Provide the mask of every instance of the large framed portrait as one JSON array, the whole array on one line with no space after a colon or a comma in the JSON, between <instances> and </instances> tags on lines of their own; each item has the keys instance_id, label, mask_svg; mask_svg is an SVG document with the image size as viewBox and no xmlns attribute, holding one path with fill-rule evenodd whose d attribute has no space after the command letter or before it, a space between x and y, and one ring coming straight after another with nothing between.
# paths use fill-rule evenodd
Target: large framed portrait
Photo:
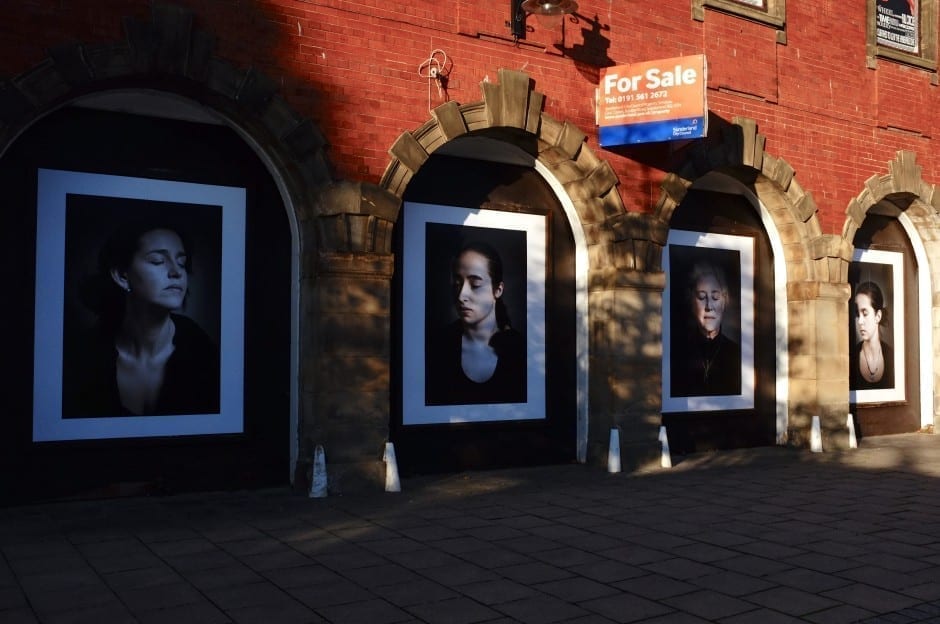
<instances>
[{"instance_id":1,"label":"large framed portrait","mask_svg":"<svg viewBox=\"0 0 940 624\"><path fill-rule=\"evenodd\" d=\"M663 299L664 346L663 369L663 412L750 409L754 407L754 254L752 237L675 230L670 232L664 257L664 270L668 279Z\"/></svg>"},{"instance_id":2,"label":"large framed portrait","mask_svg":"<svg viewBox=\"0 0 940 624\"><path fill-rule=\"evenodd\" d=\"M402 302L402 425L424 425L545 419L545 300L547 215L543 215L405 202L404 207Z\"/></svg>"},{"instance_id":3,"label":"large framed portrait","mask_svg":"<svg viewBox=\"0 0 940 624\"><path fill-rule=\"evenodd\" d=\"M33 406L33 442L242 433L243 429L245 246L245 189L165 180L43 169L38 171Z\"/></svg>"},{"instance_id":4,"label":"large framed portrait","mask_svg":"<svg viewBox=\"0 0 940 624\"><path fill-rule=\"evenodd\" d=\"M850 371L850 401L854 403L879 403L905 400L905 350L903 324L904 315L903 256L900 252L878 250L856 249L849 267L848 279L852 290L849 319Z\"/></svg>"}]
</instances>

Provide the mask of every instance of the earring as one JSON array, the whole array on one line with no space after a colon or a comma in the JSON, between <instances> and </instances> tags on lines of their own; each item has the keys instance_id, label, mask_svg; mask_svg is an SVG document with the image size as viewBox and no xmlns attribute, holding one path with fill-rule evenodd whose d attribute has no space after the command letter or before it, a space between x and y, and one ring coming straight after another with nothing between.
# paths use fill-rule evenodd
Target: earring
<instances>
[{"instance_id":1,"label":"earring","mask_svg":"<svg viewBox=\"0 0 940 624\"><path fill-rule=\"evenodd\" d=\"M131 291L131 287L128 285L124 287L124 289L126 293L130 293Z\"/></svg>"}]
</instances>

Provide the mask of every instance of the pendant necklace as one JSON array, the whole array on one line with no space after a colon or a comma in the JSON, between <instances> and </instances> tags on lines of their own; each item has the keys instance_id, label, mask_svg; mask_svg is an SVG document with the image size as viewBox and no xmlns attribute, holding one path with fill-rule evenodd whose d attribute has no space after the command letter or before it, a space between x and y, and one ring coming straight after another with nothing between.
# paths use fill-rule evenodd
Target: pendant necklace
<instances>
[{"instance_id":1,"label":"pendant necklace","mask_svg":"<svg viewBox=\"0 0 940 624\"><path fill-rule=\"evenodd\" d=\"M710 359L705 357L703 352L703 355L704 381L707 383L709 376L711 368L720 351L722 343L718 342L715 351Z\"/></svg>"},{"instance_id":2,"label":"pendant necklace","mask_svg":"<svg viewBox=\"0 0 940 624\"><path fill-rule=\"evenodd\" d=\"M878 364L875 364L874 368L872 367L871 360L863 347L862 354L865 360L868 371L868 380L872 382L875 381L875 377L879 369Z\"/></svg>"}]
</instances>

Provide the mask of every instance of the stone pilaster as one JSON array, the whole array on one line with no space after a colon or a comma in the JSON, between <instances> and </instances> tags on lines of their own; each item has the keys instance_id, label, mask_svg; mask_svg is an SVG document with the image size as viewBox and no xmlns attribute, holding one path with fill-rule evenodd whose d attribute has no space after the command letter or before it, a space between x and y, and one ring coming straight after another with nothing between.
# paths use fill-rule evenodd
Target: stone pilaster
<instances>
[{"instance_id":1,"label":"stone pilaster","mask_svg":"<svg viewBox=\"0 0 940 624\"><path fill-rule=\"evenodd\" d=\"M307 285L317 321L311 348L305 352L301 365L304 406L301 427L301 448L304 458L311 457L316 443L324 446L331 492L359 489L365 484L379 485L383 478L382 451L389 435L390 337L391 280L394 257L390 254L321 251L317 256L316 280Z\"/></svg>"},{"instance_id":2,"label":"stone pilaster","mask_svg":"<svg viewBox=\"0 0 940 624\"><path fill-rule=\"evenodd\" d=\"M847 353L849 353L848 312L849 287L846 283L808 282L792 283L788 286L790 375L788 440L792 445L809 446L812 416L819 416L824 448L846 448L848 443L848 434L845 423L849 408L849 374Z\"/></svg>"},{"instance_id":3,"label":"stone pilaster","mask_svg":"<svg viewBox=\"0 0 940 624\"><path fill-rule=\"evenodd\" d=\"M615 426L620 429L621 459L625 471L658 466L660 455L658 435L661 416L662 298L666 276L661 272L610 269L592 272L589 290L590 324L590 408L591 418L588 443L588 461L599 465L606 464L610 429Z\"/></svg>"}]
</instances>

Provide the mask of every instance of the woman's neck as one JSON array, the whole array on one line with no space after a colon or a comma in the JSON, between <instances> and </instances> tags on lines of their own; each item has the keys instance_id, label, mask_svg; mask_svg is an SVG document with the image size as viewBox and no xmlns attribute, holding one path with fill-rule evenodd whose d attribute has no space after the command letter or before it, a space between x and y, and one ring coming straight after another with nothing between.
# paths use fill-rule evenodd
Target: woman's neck
<instances>
[{"instance_id":1,"label":"woman's neck","mask_svg":"<svg viewBox=\"0 0 940 624\"><path fill-rule=\"evenodd\" d=\"M168 312L157 314L143 312L138 310L135 314L128 310L123 321L117 337L117 347L136 357L158 355L170 346L173 340L175 327Z\"/></svg>"},{"instance_id":2,"label":"woman's neck","mask_svg":"<svg viewBox=\"0 0 940 624\"><path fill-rule=\"evenodd\" d=\"M869 353L880 353L882 349L881 347L880 336L877 334L866 340L862 342L862 349Z\"/></svg>"},{"instance_id":3,"label":"woman's neck","mask_svg":"<svg viewBox=\"0 0 940 624\"><path fill-rule=\"evenodd\" d=\"M473 325L464 325L464 333L465 337L475 342L488 343L489 341L498 330L497 324L495 318L491 316L484 319Z\"/></svg>"}]
</instances>

